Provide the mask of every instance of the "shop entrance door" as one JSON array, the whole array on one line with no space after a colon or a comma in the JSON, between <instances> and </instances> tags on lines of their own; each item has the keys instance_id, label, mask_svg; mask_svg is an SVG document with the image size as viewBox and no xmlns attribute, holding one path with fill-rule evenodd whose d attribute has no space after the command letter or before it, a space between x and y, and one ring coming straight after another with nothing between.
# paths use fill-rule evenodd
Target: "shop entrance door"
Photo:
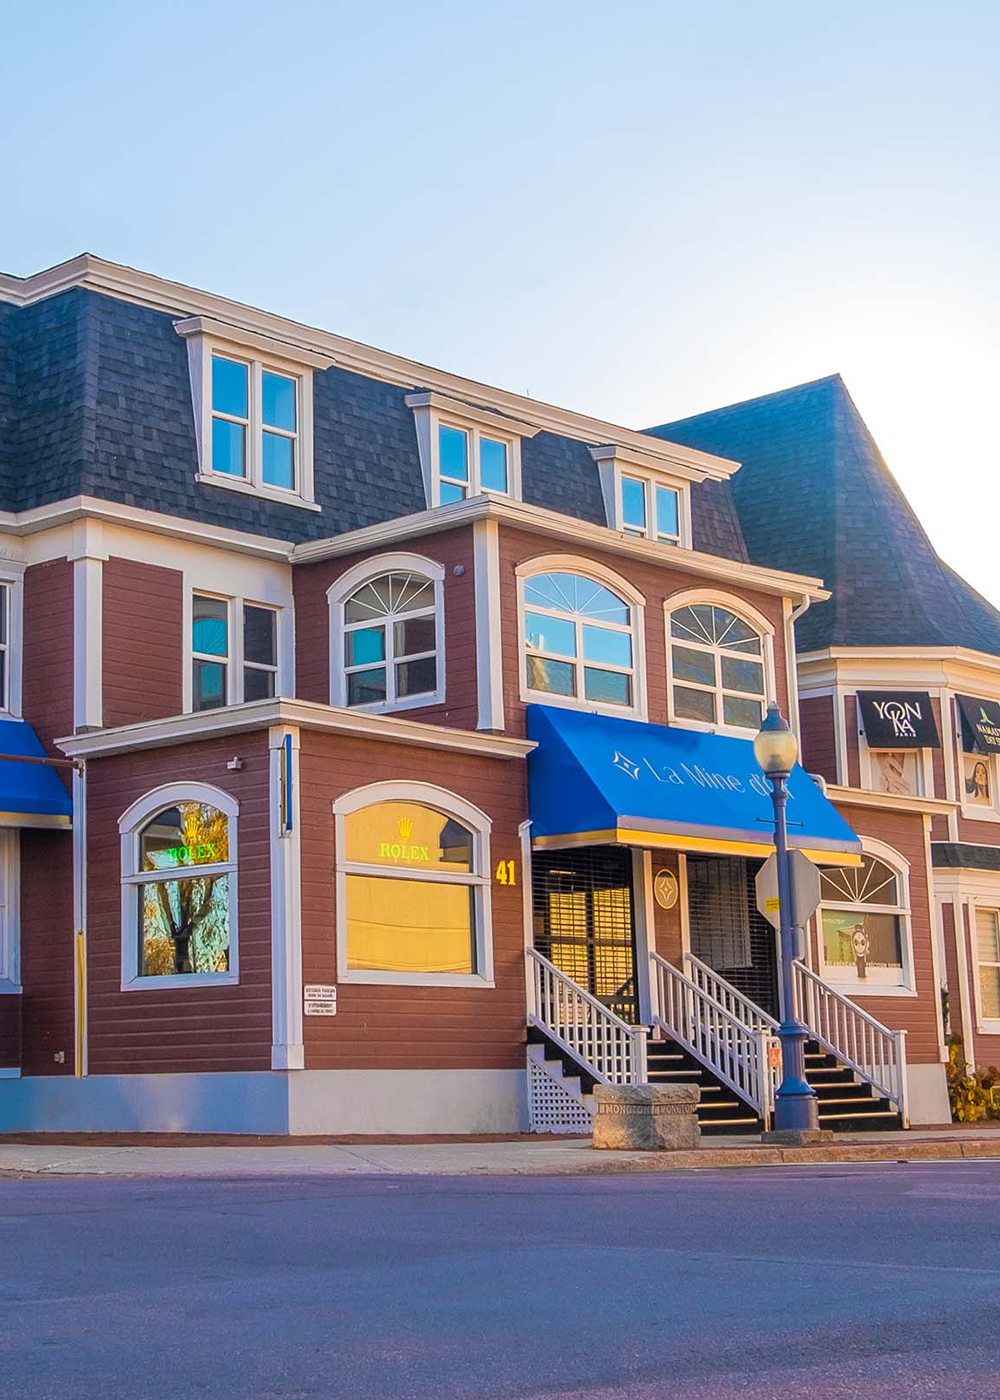
<instances>
[{"instance_id":1,"label":"shop entrance door","mask_svg":"<svg viewBox=\"0 0 1000 1400\"><path fill-rule=\"evenodd\" d=\"M754 881L762 862L728 857L706 857L690 855L687 859L687 874L691 952L772 1016L778 1017L777 948L775 931L757 910Z\"/></svg>"},{"instance_id":2,"label":"shop entrance door","mask_svg":"<svg viewBox=\"0 0 1000 1400\"><path fill-rule=\"evenodd\" d=\"M591 847L571 850L534 852L532 860L534 946L566 974L624 1020L633 1024L638 1021L638 1002L635 971L635 941L631 851L618 847Z\"/></svg>"}]
</instances>

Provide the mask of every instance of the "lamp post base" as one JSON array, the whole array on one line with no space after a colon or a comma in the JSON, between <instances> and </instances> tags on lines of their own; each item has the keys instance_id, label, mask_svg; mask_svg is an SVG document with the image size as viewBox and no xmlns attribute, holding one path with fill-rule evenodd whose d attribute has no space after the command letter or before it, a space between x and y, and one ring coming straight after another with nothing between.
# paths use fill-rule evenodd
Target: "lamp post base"
<instances>
[{"instance_id":1,"label":"lamp post base","mask_svg":"<svg viewBox=\"0 0 1000 1400\"><path fill-rule=\"evenodd\" d=\"M831 1130L815 1128L796 1129L792 1128L769 1130L761 1135L761 1142L769 1145L805 1146L831 1142L835 1135Z\"/></svg>"}]
</instances>

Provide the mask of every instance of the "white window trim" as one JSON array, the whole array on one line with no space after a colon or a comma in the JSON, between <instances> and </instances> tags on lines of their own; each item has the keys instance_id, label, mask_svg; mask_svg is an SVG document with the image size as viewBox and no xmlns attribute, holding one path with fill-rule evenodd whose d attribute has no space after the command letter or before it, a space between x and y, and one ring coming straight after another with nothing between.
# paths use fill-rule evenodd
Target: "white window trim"
<instances>
[{"instance_id":1,"label":"white window trim","mask_svg":"<svg viewBox=\"0 0 1000 1400\"><path fill-rule=\"evenodd\" d=\"M291 627L286 606L242 595L227 595L212 588L194 585L187 589L184 602L185 662L183 705L185 714L194 712L193 681L195 659L224 662L227 668L226 705L244 704L244 665L249 664L256 669L273 671L275 678L275 698L292 692L291 684L285 684L288 673L286 654L291 640L285 633ZM193 652L193 600L196 595L215 599L227 604L227 629L229 648L226 658ZM272 668L259 663L244 663L243 612L245 605L275 613L276 666Z\"/></svg>"},{"instance_id":2,"label":"white window trim","mask_svg":"<svg viewBox=\"0 0 1000 1400\"><path fill-rule=\"evenodd\" d=\"M645 597L626 580L609 568L595 561L573 555L547 555L535 557L520 564L516 567L519 683L520 697L524 703L538 703L627 718L645 720L648 714L647 704L644 623ZM563 572L577 574L609 588L622 598L632 609L633 675L633 702L631 706L621 706L589 700L583 696L569 697L531 689L528 683L527 652L525 641L525 615L524 586L532 577L549 572ZM582 668L583 658L578 656L577 662Z\"/></svg>"},{"instance_id":3,"label":"white window trim","mask_svg":"<svg viewBox=\"0 0 1000 1400\"><path fill-rule=\"evenodd\" d=\"M833 901L819 903L816 914L816 930L820 975L835 990L854 999L861 997L917 997L915 978L912 929L912 907L910 893L910 863L894 848L874 838L860 836L862 851L881 860L892 869L899 883L901 903L895 907L856 905ZM825 961L822 915L825 908L835 911L857 908L898 915L901 927L902 982L898 983L872 983L845 977L839 969L832 973L828 971Z\"/></svg>"},{"instance_id":4,"label":"white window trim","mask_svg":"<svg viewBox=\"0 0 1000 1400\"><path fill-rule=\"evenodd\" d=\"M175 329L187 340L198 459L197 482L319 512L314 497L314 446L313 369L329 367L332 361L270 338L243 332L203 317L194 317L175 324ZM212 470L212 358L214 354L249 366L249 424L247 436L247 477L241 478ZM262 481L262 447L261 376L265 369L296 380L297 445L295 489L288 490Z\"/></svg>"},{"instance_id":5,"label":"white window trim","mask_svg":"<svg viewBox=\"0 0 1000 1400\"><path fill-rule=\"evenodd\" d=\"M155 788L132 803L120 817L121 865L122 991L153 991L176 988L233 985L239 982L238 891L238 800L213 785L195 782L175 782ZM199 874L227 874L229 903L229 970L224 973L197 973L147 977L140 976L138 954L139 919L138 888L151 874L140 869L140 830L147 820L157 812L183 801L205 802L220 809L229 819L229 861L211 865L178 868L177 878L193 877Z\"/></svg>"},{"instance_id":6,"label":"white window trim","mask_svg":"<svg viewBox=\"0 0 1000 1400\"><path fill-rule=\"evenodd\" d=\"M0 700L0 713L20 717L22 713L23 606L23 580L25 565L6 560L0 564L0 584L5 585L7 593L7 634L5 680Z\"/></svg>"},{"instance_id":7,"label":"white window trim","mask_svg":"<svg viewBox=\"0 0 1000 1400\"><path fill-rule=\"evenodd\" d=\"M427 506L431 508L441 506L441 487L439 429L443 425L465 431L469 437L469 478L466 499L483 494L505 499L522 500L520 439L533 437L541 430L537 427L489 412L433 392L407 394L404 402L413 410ZM484 487L480 480L479 441L483 436L505 444L507 451L508 489L503 492Z\"/></svg>"},{"instance_id":8,"label":"white window trim","mask_svg":"<svg viewBox=\"0 0 1000 1400\"><path fill-rule=\"evenodd\" d=\"M648 462L615 446L590 447L590 452L599 469L608 527L633 538L646 538L670 548L692 548L692 529L690 481L684 477L660 469ZM677 492L679 536L675 539L660 536L655 525L655 489L659 485ZM644 535L634 528L625 524L622 500L622 477L643 482L645 491L646 525Z\"/></svg>"},{"instance_id":9,"label":"white window trim","mask_svg":"<svg viewBox=\"0 0 1000 1400\"><path fill-rule=\"evenodd\" d=\"M421 555L402 552L396 552L371 557L350 568L327 589L330 633L330 661L329 692L331 705L363 713L389 713L444 704L446 687L444 596L445 566ZM345 612L348 598L365 583L384 574L396 571L424 574L433 583L435 602L434 609L437 665L436 670L437 684L434 692L396 700L353 706L347 705L347 684L344 660Z\"/></svg>"},{"instance_id":10,"label":"white window trim","mask_svg":"<svg viewBox=\"0 0 1000 1400\"><path fill-rule=\"evenodd\" d=\"M5 902L0 912L0 994L20 994L22 990L20 979L20 895L19 882L20 868L19 831L15 829L0 830L0 875L5 893Z\"/></svg>"},{"instance_id":11,"label":"white window trim","mask_svg":"<svg viewBox=\"0 0 1000 1400\"><path fill-rule=\"evenodd\" d=\"M375 782L342 795L332 803L335 825L336 875L336 937L338 981L346 983L423 986L491 988L495 987L492 924L490 839L493 822L482 810L450 791L424 782ZM385 877L390 867L346 861L345 817L366 807L389 801L420 803L460 821L473 832L473 877L430 871L413 871L395 878L423 878L430 881L469 885L476 891L475 910L478 972L470 974L426 974L355 969L347 967L347 908L346 881L348 873Z\"/></svg>"},{"instance_id":12,"label":"white window trim","mask_svg":"<svg viewBox=\"0 0 1000 1400\"><path fill-rule=\"evenodd\" d=\"M758 729L727 725L723 722L720 702L717 723L711 723L677 716L674 709L672 655L671 614L683 607L702 604L719 606L732 612L760 635L762 646L761 655L764 671L764 713L776 696L774 645L775 630L773 624L755 608L740 597L711 589L693 589L673 594L664 600L664 629L665 639L667 722L669 726L711 733L719 733L742 738L755 738ZM718 700L722 696L721 684L715 691ZM693 649L698 643L691 642ZM688 682L678 681L682 686Z\"/></svg>"}]
</instances>

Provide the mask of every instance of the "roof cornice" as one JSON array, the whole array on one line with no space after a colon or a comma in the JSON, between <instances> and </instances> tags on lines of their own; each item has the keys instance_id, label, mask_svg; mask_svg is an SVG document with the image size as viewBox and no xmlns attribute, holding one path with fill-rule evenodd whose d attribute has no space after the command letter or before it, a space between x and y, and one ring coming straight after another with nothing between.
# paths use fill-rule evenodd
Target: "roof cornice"
<instances>
[{"instance_id":1,"label":"roof cornice","mask_svg":"<svg viewBox=\"0 0 1000 1400\"><path fill-rule=\"evenodd\" d=\"M234 736L274 725L288 726L439 750L461 752L502 759L523 760L536 746L534 741L425 723L390 715L377 715L311 702L278 697L270 699L67 736L55 741L67 757L85 759L221 737Z\"/></svg>"},{"instance_id":2,"label":"roof cornice","mask_svg":"<svg viewBox=\"0 0 1000 1400\"><path fill-rule=\"evenodd\" d=\"M615 444L637 450L667 468L687 466L716 479L728 477L738 468L737 463L637 431L480 383L218 295L196 289L87 254L82 255L23 279L0 273L0 300L25 307L77 287L130 301L179 317L201 316L327 359L340 367L409 389L435 390L471 403L490 407L542 429L595 445Z\"/></svg>"},{"instance_id":3,"label":"roof cornice","mask_svg":"<svg viewBox=\"0 0 1000 1400\"><path fill-rule=\"evenodd\" d=\"M838 804L878 808L884 810L936 815L946 815L959 809L959 804L950 800L887 794L835 784L825 784L825 794L828 799Z\"/></svg>"},{"instance_id":4,"label":"roof cornice","mask_svg":"<svg viewBox=\"0 0 1000 1400\"><path fill-rule=\"evenodd\" d=\"M487 518L513 528L519 528L611 553L636 558L653 565L727 583L741 583L747 587L779 596L821 601L831 596L819 580L731 560L658 541L640 538L527 503L484 494L463 501L401 517L325 539L295 545L291 555L293 565L311 563L369 549L380 548L410 538L465 526Z\"/></svg>"}]
</instances>

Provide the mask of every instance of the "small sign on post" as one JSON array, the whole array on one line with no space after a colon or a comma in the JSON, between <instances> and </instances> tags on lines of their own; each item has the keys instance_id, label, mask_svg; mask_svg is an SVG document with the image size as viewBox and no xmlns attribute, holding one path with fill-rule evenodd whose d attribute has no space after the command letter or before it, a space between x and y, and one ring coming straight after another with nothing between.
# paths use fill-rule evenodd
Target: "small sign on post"
<instances>
[{"instance_id":1,"label":"small sign on post","mask_svg":"<svg viewBox=\"0 0 1000 1400\"><path fill-rule=\"evenodd\" d=\"M336 1014L337 1008L337 985L327 985L309 984L304 986L304 1015L309 1016L332 1016Z\"/></svg>"},{"instance_id":2,"label":"small sign on post","mask_svg":"<svg viewBox=\"0 0 1000 1400\"><path fill-rule=\"evenodd\" d=\"M820 877L818 868L800 851L794 850L789 853L790 874L796 922L801 929L815 911L820 901ZM776 856L772 854L758 872L756 879L757 909L776 929L780 928L780 903L778 891L777 864ZM796 951L796 957L800 959L805 951L801 945Z\"/></svg>"}]
</instances>

